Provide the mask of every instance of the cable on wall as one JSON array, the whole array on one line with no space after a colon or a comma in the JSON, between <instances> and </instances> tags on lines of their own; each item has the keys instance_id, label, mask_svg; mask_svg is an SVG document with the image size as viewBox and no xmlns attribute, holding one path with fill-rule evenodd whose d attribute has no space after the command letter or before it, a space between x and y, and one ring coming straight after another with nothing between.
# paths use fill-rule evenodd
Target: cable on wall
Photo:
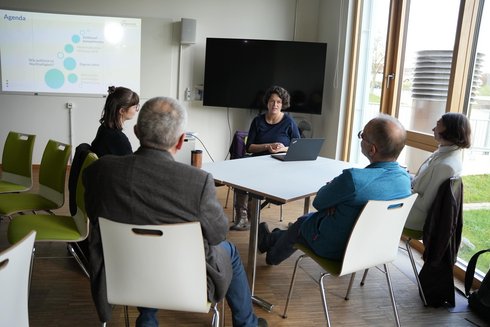
<instances>
[{"instance_id":1,"label":"cable on wall","mask_svg":"<svg viewBox=\"0 0 490 327\"><path fill-rule=\"evenodd\" d=\"M338 30L338 36L337 40L338 40L337 48L336 63L336 67L334 77L334 81L333 85L336 90L339 86L339 71L341 67L339 63L340 57L340 46L341 42L340 42L342 37L341 28L343 26L344 8L344 0L341 0L340 5L339 17Z\"/></svg>"},{"instance_id":2,"label":"cable on wall","mask_svg":"<svg viewBox=\"0 0 490 327\"><path fill-rule=\"evenodd\" d=\"M296 39L296 34L297 30L296 29L297 25L297 21L298 5L298 0L296 0L295 5L295 9L293 23L293 36L292 40L295 41Z\"/></svg>"}]
</instances>

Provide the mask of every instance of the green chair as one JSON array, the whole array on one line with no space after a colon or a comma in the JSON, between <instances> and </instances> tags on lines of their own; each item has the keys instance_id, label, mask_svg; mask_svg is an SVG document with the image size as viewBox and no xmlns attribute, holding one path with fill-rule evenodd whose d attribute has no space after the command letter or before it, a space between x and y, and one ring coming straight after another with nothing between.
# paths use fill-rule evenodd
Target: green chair
<instances>
[{"instance_id":1,"label":"green chair","mask_svg":"<svg viewBox=\"0 0 490 327\"><path fill-rule=\"evenodd\" d=\"M2 157L2 172L0 178L0 194L7 193L11 193L24 192L30 190L32 186L32 156L34 144L36 136L34 135L21 133L10 131L5 142Z\"/></svg>"},{"instance_id":2,"label":"green chair","mask_svg":"<svg viewBox=\"0 0 490 327\"><path fill-rule=\"evenodd\" d=\"M26 192L22 193L18 193L0 194L0 216L7 216L11 218L13 214L29 211L33 212L40 211L45 211L49 212L54 209L57 209L63 206L65 199L65 187L67 164L71 151L71 145L64 144L53 140L49 140L44 150L40 166L39 175L39 191L35 193Z\"/></svg>"},{"instance_id":3,"label":"green chair","mask_svg":"<svg viewBox=\"0 0 490 327\"><path fill-rule=\"evenodd\" d=\"M9 224L7 233L8 241L12 244L23 238L30 230L36 230L36 242L67 242L68 249L82 269L85 274L89 277L89 272L73 247L74 242L78 242L87 238L89 231L89 220L85 210L84 195L84 189L82 181L82 173L85 168L98 158L94 153L89 153L83 163L78 179L76 191L76 196L77 210L75 215L71 216L48 214L27 214L14 216Z\"/></svg>"}]
</instances>

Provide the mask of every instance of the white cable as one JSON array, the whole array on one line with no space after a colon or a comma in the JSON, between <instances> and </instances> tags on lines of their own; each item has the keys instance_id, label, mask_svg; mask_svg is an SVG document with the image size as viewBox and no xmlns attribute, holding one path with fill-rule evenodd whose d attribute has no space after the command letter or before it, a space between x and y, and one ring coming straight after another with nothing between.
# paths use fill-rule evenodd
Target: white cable
<instances>
[{"instance_id":1,"label":"white cable","mask_svg":"<svg viewBox=\"0 0 490 327\"><path fill-rule=\"evenodd\" d=\"M334 77L334 88L336 89L338 88L339 78L339 71L342 67L339 65L341 37L341 30L343 19L344 14L343 13L344 4L344 0L341 0L340 4L340 8L338 30L338 41L337 48L336 67Z\"/></svg>"},{"instance_id":2,"label":"white cable","mask_svg":"<svg viewBox=\"0 0 490 327\"><path fill-rule=\"evenodd\" d=\"M177 76L177 84L176 99L179 100L180 98L180 88L181 80L180 82L181 74L181 70L182 52L182 44L180 44L179 47L178 67Z\"/></svg>"}]
</instances>

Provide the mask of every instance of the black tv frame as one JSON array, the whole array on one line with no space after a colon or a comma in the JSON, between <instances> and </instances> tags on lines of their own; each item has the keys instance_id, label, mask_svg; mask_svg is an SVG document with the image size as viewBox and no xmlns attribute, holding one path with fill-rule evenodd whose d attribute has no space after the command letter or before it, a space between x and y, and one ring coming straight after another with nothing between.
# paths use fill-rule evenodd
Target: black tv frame
<instances>
[{"instance_id":1,"label":"black tv frame","mask_svg":"<svg viewBox=\"0 0 490 327\"><path fill-rule=\"evenodd\" d=\"M321 114L322 110L324 80L326 64L327 44L319 42L309 42L251 39L216 38L210 37L206 40L205 70L204 77L203 106L266 110L266 106L262 102L262 96L266 89L273 85L279 85L288 90L291 95L291 107L284 111L300 113Z\"/></svg>"}]
</instances>

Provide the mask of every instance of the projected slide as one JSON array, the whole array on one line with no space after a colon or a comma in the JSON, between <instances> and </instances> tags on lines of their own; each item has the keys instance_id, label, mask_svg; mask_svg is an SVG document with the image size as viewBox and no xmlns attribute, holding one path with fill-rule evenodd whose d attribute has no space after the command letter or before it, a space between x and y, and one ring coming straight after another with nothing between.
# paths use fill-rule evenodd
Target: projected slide
<instances>
[{"instance_id":1,"label":"projected slide","mask_svg":"<svg viewBox=\"0 0 490 327\"><path fill-rule=\"evenodd\" d=\"M53 14L0 10L0 54L2 91L44 93L106 94L108 85L125 86L139 92L140 86L140 59L141 19Z\"/></svg>"}]
</instances>

